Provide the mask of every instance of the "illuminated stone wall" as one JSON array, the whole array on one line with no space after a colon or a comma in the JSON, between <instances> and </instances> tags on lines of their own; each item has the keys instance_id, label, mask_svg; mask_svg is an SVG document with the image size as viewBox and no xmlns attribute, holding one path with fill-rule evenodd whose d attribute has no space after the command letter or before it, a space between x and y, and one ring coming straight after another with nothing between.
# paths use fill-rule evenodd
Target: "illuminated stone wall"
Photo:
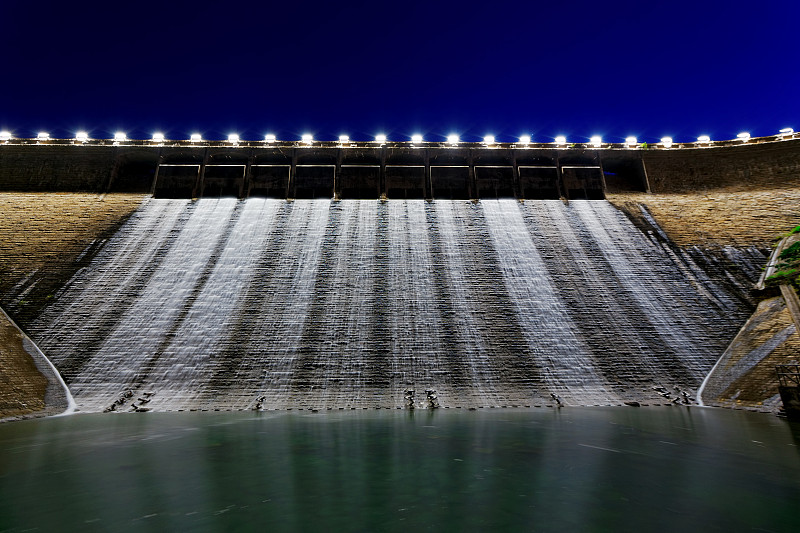
<instances>
[{"instance_id":1,"label":"illuminated stone wall","mask_svg":"<svg viewBox=\"0 0 800 533\"><path fill-rule=\"evenodd\" d=\"M800 140L739 146L666 150L646 150L642 154L647 170L651 191L657 193L685 193L702 192L714 189L745 190L761 189L796 188L800 175Z\"/></svg>"},{"instance_id":2,"label":"illuminated stone wall","mask_svg":"<svg viewBox=\"0 0 800 533\"><path fill-rule=\"evenodd\" d=\"M123 145L89 144L55 141L50 144L0 143L0 191L124 192L150 193L153 189L153 181L158 163L204 165L233 165L240 165L245 171L246 190L250 190L249 178L270 168L302 178L314 169L327 169L321 179L331 182L320 188L323 197L334 192L334 175L338 177L336 195L359 197L365 192L376 197L393 187L385 181L398 172L398 168L415 169L423 176L427 173L427 183L419 183L425 197L446 198L537 197L535 188L551 190L545 170L559 168L560 194L566 197L577 186L568 182L577 167L584 174L597 167L596 174L587 177L589 188L601 187L599 169L603 167L606 192L645 191L642 160L645 166L650 189L656 193L697 192L723 188L740 189L794 187L800 171L800 139L720 146L706 148L594 149L584 146L565 148L523 148L451 147L435 143L415 149L398 143L384 148L365 146L337 147L333 142L324 146L304 147L289 143L279 146L249 144L241 148L214 141L203 147L181 143L153 146L141 141ZM298 191L287 187L290 198Z\"/></svg>"},{"instance_id":3,"label":"illuminated stone wall","mask_svg":"<svg viewBox=\"0 0 800 533\"><path fill-rule=\"evenodd\" d=\"M0 191L47 191L94 192L104 190L114 170L119 150L113 147L61 145L38 146L34 145L1 145L0 150Z\"/></svg>"}]
</instances>

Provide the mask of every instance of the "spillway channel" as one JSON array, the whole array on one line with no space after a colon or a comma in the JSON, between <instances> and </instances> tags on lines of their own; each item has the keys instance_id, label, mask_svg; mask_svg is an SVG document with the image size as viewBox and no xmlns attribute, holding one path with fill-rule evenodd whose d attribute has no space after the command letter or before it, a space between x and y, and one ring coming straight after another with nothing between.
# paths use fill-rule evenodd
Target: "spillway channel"
<instances>
[{"instance_id":1,"label":"spillway channel","mask_svg":"<svg viewBox=\"0 0 800 533\"><path fill-rule=\"evenodd\" d=\"M710 276L689 276L671 253L606 201L447 201L361 201L237 199L166 200L148 198L87 266L76 274L29 329L31 335L59 369L82 411L129 410L131 402L156 411L188 410L397 408L406 406L406 390L415 389L417 407L427 407L424 390L435 390L441 407L486 408L550 405L555 394L564 405L616 405L628 401L666 402L653 387L694 391L750 311L723 285Z\"/></svg>"}]
</instances>

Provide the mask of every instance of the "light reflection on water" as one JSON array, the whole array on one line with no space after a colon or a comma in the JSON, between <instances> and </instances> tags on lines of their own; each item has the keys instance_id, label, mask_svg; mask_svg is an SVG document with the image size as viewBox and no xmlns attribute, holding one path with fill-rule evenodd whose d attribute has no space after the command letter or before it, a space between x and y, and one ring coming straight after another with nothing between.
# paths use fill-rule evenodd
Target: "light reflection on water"
<instances>
[{"instance_id":1,"label":"light reflection on water","mask_svg":"<svg viewBox=\"0 0 800 533\"><path fill-rule=\"evenodd\" d=\"M318 530L361 531L464 530L607 531L656 529L796 531L800 498L800 428L770 416L724 410L668 408L566 408L559 411L545 410L466 412L347 411L312 414L216 413L85 415L0 424L0 531L54 530L307 531Z\"/></svg>"}]
</instances>

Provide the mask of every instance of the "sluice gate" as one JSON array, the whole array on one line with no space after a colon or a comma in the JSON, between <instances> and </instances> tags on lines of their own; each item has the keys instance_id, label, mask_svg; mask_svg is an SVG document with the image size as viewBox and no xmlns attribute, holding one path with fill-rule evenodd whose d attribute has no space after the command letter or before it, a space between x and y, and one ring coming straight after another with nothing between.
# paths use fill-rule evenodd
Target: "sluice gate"
<instances>
[{"instance_id":1,"label":"sluice gate","mask_svg":"<svg viewBox=\"0 0 800 533\"><path fill-rule=\"evenodd\" d=\"M421 148L396 147L360 148L293 147L289 148L229 151L207 148L200 152L172 150L159 156L152 180L152 192L155 198L180 198L261 197L285 199L436 199L467 200L512 198L523 199L603 199L605 194L605 173L620 177L631 190L647 190L644 164L635 156L622 157L623 165L611 157L605 163L596 153L560 153L549 150Z\"/></svg>"}]
</instances>

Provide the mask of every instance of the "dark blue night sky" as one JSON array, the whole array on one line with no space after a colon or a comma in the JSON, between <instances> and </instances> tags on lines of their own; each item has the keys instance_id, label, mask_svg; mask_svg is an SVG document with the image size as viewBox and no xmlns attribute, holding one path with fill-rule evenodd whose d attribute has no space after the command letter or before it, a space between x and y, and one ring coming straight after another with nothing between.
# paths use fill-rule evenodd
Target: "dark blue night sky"
<instances>
[{"instance_id":1,"label":"dark blue night sky","mask_svg":"<svg viewBox=\"0 0 800 533\"><path fill-rule=\"evenodd\" d=\"M121 129L132 138L148 138L156 129L177 140L197 131L209 139L224 139L231 131L256 141L269 131L286 141L308 132L325 141L347 133L353 140L371 140L375 133L386 133L390 140L405 141L413 133L423 133L427 140L441 140L451 132L471 141L493 133L499 141L513 141L522 133L547 143L560 133L579 143L596 134L613 143L633 134L648 143L668 134L678 141L691 141L703 133L714 139L729 139L744 131L767 136L786 126L800 129L800 4L797 0L749 2L729 1L461 2L299 2L69 1L0 1L0 44L2 51L0 126L23 138L43 129L58 137L70 137L83 128L94 138L108 138Z\"/></svg>"}]
</instances>

